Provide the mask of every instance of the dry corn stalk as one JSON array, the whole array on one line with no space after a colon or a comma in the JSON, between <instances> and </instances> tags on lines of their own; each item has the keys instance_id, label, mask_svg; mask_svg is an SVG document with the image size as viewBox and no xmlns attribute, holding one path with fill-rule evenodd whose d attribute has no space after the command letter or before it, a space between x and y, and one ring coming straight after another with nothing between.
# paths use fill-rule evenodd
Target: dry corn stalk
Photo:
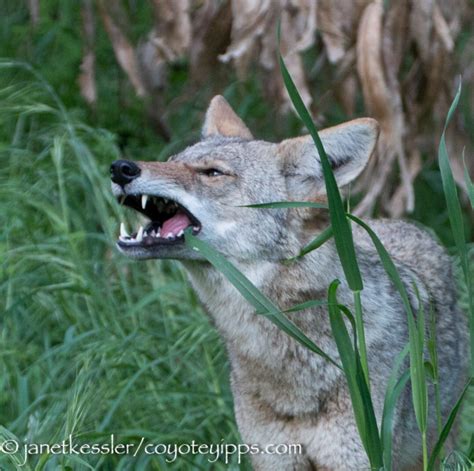
<instances>
[{"instance_id":1,"label":"dry corn stalk","mask_svg":"<svg viewBox=\"0 0 474 471\"><path fill-rule=\"evenodd\" d=\"M357 99L362 94L365 114L375 117L381 123L381 135L376 153L356 190L363 188L366 195L356 209L359 214L371 213L377 201L386 214L397 216L414 208L413 183L422 166L422 156L435 154L436 142L431 138L438 135L454 90L456 74L454 48L463 24L472 20L473 13L466 0L399 0L391 2L370 0L150 0L155 12L155 24L147 39L134 47L114 17L113 10L121 0L100 0L100 11L118 61L138 94L154 97L160 96L166 84L166 68L168 63L184 56L189 57L191 82L198 83L207 80L218 71L234 69L241 78L246 77L251 70L258 70L265 86L264 90L269 100L282 105L282 110L288 109L289 101L280 76L277 59L276 24L281 21L281 49L290 72L307 106L319 113L313 117L319 122L324 121L325 105L339 101L349 118L353 117ZM330 83L332 100L326 100L328 94L310 87L311 74L324 74ZM316 63L306 71L300 53L314 47L318 53ZM473 82L472 55L464 53L467 71L463 80ZM462 167L459 162L454 167L456 180L462 182ZM456 150L463 147L459 139L451 139Z\"/></svg>"},{"instance_id":2,"label":"dry corn stalk","mask_svg":"<svg viewBox=\"0 0 474 471\"><path fill-rule=\"evenodd\" d=\"M232 8L233 16L231 42L226 52L219 57L224 64L232 62L239 76L244 77L252 63L257 63L262 70L266 85L266 95L282 103L288 104L283 82L280 76L277 56L278 46L276 39L276 26L279 18L281 22L281 42L280 47L288 68L298 88L306 106L311 106L312 98L307 85L300 53L314 44L316 28L316 3L312 0L282 0L278 1L264 0L232 0Z\"/></svg>"}]
</instances>

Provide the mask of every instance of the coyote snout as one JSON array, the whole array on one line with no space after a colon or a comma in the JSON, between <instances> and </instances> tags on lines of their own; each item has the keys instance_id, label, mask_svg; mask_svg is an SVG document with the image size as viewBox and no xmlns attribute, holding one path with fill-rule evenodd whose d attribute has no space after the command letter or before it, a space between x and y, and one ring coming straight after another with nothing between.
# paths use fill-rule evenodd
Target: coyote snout
<instances>
[{"instance_id":1,"label":"coyote snout","mask_svg":"<svg viewBox=\"0 0 474 471\"><path fill-rule=\"evenodd\" d=\"M305 449L303 455L252 455L253 465L258 470L364 469L369 465L357 431L345 379L338 369L302 346L254 311L224 277L183 241L187 230L224 254L267 296L283 310L312 299L323 299L328 286L335 278L342 281L338 292L340 301L352 309L353 297L346 283L333 240L291 264L282 262L295 254L328 225L327 210L311 208L254 209L246 205L279 201L324 201L326 196L320 161L311 137L305 136L274 143L257 140L224 99L218 96L213 99L207 112L200 142L173 156L166 163L117 160L111 167L112 190L121 203L141 213L149 222L129 234L122 223L117 245L120 251L134 258L173 258L182 260L192 284L226 343L231 369L231 382L238 425L244 442L264 445L270 443L301 443ZM433 312L437 323L442 409L444 416L453 404L464 376L465 320L457 308L450 259L434 239L418 227L399 221L378 220L369 222L393 258L415 306L421 302L425 313ZM356 251L364 283L362 301L374 405L377 419L381 418L386 385L395 356L408 342L406 315L402 304L365 233L353 227ZM338 183L341 187L353 181L366 166L377 142L378 126L374 119L362 118L321 131L320 135ZM421 446L408 388L399 399L394 421L394 462L397 470L412 467L419 462ZM326 307L322 305L288 315L292 321L334 359L339 360L336 346L332 337Z\"/></svg>"}]
</instances>

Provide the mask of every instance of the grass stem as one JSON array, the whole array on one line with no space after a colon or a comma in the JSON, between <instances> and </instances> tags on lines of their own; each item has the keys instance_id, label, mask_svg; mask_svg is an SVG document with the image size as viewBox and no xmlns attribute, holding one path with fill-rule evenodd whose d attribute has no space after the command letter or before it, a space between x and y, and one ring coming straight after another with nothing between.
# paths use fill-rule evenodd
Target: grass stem
<instances>
[{"instance_id":1,"label":"grass stem","mask_svg":"<svg viewBox=\"0 0 474 471\"><path fill-rule=\"evenodd\" d=\"M428 454L427 439L426 430L422 432L422 442L423 462L423 471L427 471L428 469Z\"/></svg>"},{"instance_id":2,"label":"grass stem","mask_svg":"<svg viewBox=\"0 0 474 471\"><path fill-rule=\"evenodd\" d=\"M369 390L370 392L370 382L367 355L364 326L363 321L363 317L361 301L361 291L354 291L355 317L356 329L358 341L358 346L360 354L361 363L363 371L367 384Z\"/></svg>"}]
</instances>

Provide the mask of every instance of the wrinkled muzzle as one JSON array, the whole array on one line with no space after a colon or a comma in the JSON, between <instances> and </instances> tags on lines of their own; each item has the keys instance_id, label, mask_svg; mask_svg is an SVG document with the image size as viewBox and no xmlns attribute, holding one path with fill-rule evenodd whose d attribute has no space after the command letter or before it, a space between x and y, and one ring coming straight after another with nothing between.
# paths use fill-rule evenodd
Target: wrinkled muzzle
<instances>
[{"instance_id":1,"label":"wrinkled muzzle","mask_svg":"<svg viewBox=\"0 0 474 471\"><path fill-rule=\"evenodd\" d=\"M144 215L150 221L144 227L140 226L130 234L126 231L125 224L121 223L117 246L122 252L135 258L197 258L185 252L191 252L185 246L184 232L189 229L195 235L201 231L201 223L178 199L177 195L173 197L177 187L172 178L180 169L165 163L154 163L154 174L161 173L155 169L163 168L163 173L162 177L151 174L147 168L147 164L125 160L117 160L110 167L113 192L119 203Z\"/></svg>"}]
</instances>

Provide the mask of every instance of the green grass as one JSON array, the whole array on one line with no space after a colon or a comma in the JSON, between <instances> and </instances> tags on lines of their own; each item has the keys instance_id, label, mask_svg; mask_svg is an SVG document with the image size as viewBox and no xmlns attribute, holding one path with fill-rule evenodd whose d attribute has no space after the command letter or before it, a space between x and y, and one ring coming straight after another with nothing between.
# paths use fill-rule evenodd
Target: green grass
<instances>
[{"instance_id":1,"label":"green grass","mask_svg":"<svg viewBox=\"0 0 474 471\"><path fill-rule=\"evenodd\" d=\"M114 250L115 235L121 215L110 194L108 168L111 161L118 157L118 151L111 133L86 127L58 108L57 100L34 79L22 86L3 88L0 92L2 137L0 155L3 171L0 177L0 222L3 228L0 240L0 297L1 303L0 362L0 424L21 440L37 443L52 443L71 433L82 443L107 441L112 432L124 442L135 443L142 435L151 443L202 443L239 442L233 415L227 376L227 365L222 346L185 279L180 267L173 263L132 263ZM167 465L162 456L142 456L138 462L129 457L105 456L100 459L100 469L128 469L148 463L151 469L210 469L206 456L181 457L174 465ZM59 465L80 469L74 457L48 457L44 469L55 469ZM0 469L13 469L11 459L1 455ZM29 462L33 469L40 457L33 457ZM218 463L214 469L228 469L223 463Z\"/></svg>"},{"instance_id":2,"label":"green grass","mask_svg":"<svg viewBox=\"0 0 474 471\"><path fill-rule=\"evenodd\" d=\"M228 369L223 346L208 321L178 264L171 262L131 262L114 251L114 243L119 221L133 216L122 214L110 196L108 176L109 163L120 155L119 148L132 158L163 159L196 138L210 90L201 90L169 113L174 139L167 146L143 124L141 104L131 97L125 112L117 98L122 83L104 33L99 33L98 43L100 104L96 116L90 115L79 97L75 82L80 53L77 13L69 2L64 2L58 19L48 12L59 8L56 1L44 1L45 19L37 32L29 28L25 8L12 3L2 11L2 53L31 60L42 75L35 75L14 63L0 69L0 226L0 399L0 436L40 443L53 443L71 432L81 442L106 442L113 432L123 442L137 443L142 435L151 443L215 443L240 441L234 418L228 380ZM300 133L299 121L291 114L275 122L273 109L263 103L261 86L254 76L245 81L231 81L224 92L258 137L274 140ZM417 205L413 218L433 228L447 246L455 246L438 167L425 168L416 183ZM138 461L126 456L104 456L87 460L98 469L211 469L205 456L188 456L167 464L163 456L141 456ZM30 469L88 469L73 456L37 456L29 460ZM464 405L460 449L466 450L473 430L474 400L472 388ZM169 102L186 89L186 65L177 65L170 70ZM469 300L465 279L465 261L459 262L458 273L462 307L467 308ZM330 229L303 251L302 256L333 236ZM465 210L462 215L466 234L472 234L471 214ZM12 459L0 455L0 469L14 469ZM397 398L387 395L387 420L390 424L390 404ZM234 457L230 469L249 469L247 461L239 467ZM391 437L382 436L385 452ZM212 469L229 469L220 461ZM336 116L327 117L331 125Z\"/></svg>"}]
</instances>

